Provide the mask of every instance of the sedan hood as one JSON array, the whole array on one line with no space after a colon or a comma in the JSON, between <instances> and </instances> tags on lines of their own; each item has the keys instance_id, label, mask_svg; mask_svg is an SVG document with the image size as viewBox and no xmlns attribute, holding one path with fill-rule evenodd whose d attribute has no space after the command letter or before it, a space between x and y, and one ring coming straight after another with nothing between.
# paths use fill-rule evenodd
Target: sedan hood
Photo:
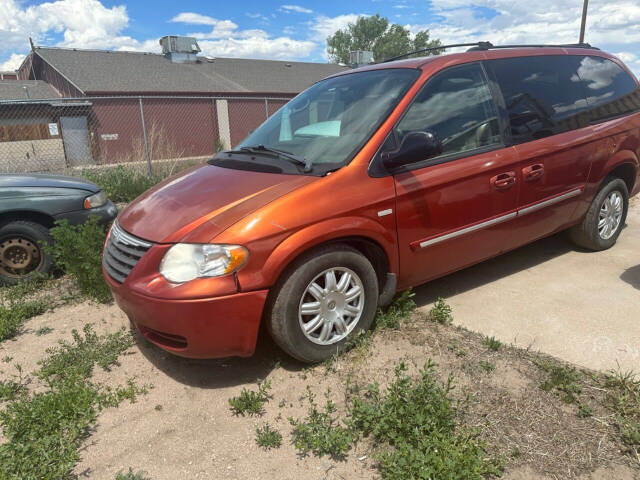
<instances>
[{"instance_id":1,"label":"sedan hood","mask_svg":"<svg viewBox=\"0 0 640 480\"><path fill-rule=\"evenodd\" d=\"M100 187L90 182L76 177L42 174L0 174L0 188L7 187L17 188L26 187L55 188L65 188L85 190L94 193L99 191Z\"/></svg>"},{"instance_id":2,"label":"sedan hood","mask_svg":"<svg viewBox=\"0 0 640 480\"><path fill-rule=\"evenodd\" d=\"M208 165L204 165L186 171L157 185L132 202L119 216L118 223L123 229L140 238L159 243L184 242L206 243L230 226L255 210L280 197L319 178L310 176L277 174L232 169Z\"/></svg>"}]
</instances>

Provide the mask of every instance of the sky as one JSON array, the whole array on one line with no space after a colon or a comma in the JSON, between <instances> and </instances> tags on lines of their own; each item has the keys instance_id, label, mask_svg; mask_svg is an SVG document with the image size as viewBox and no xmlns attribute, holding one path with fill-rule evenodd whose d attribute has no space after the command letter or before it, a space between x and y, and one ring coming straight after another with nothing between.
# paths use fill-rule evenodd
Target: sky
<instances>
[{"instance_id":1,"label":"sky","mask_svg":"<svg viewBox=\"0 0 640 480\"><path fill-rule=\"evenodd\" d=\"M489 41L495 44L546 43L577 42L583 0L439 0L434 2L422 0L318 0L308 1L284 0L189 1L149 0L66 0L44 1L0 0L0 70L11 70L18 67L29 50L29 36L38 45L85 48L160 52L158 40L162 35L187 35L196 37L204 55L326 62L326 37L363 15L380 14L416 33L424 28L445 43ZM619 56L640 78L640 0L590 0L586 41Z\"/></svg>"}]
</instances>

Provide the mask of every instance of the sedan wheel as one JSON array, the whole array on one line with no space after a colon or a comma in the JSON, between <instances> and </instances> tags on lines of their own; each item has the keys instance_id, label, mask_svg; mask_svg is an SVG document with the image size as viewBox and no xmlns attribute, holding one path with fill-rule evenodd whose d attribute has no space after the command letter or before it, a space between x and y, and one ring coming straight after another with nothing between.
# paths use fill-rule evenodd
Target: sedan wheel
<instances>
[{"instance_id":1,"label":"sedan wheel","mask_svg":"<svg viewBox=\"0 0 640 480\"><path fill-rule=\"evenodd\" d=\"M42 263L44 258L38 245L29 239L21 236L14 236L5 238L0 241L0 273L4 276L15 278L19 278L24 276L39 268Z\"/></svg>"}]
</instances>

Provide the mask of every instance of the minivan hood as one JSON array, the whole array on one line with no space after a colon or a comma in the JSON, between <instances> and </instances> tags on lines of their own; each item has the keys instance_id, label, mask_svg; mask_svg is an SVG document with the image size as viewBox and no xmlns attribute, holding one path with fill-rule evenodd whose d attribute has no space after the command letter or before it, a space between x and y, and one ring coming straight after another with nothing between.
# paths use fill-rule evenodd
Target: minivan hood
<instances>
[{"instance_id":1,"label":"minivan hood","mask_svg":"<svg viewBox=\"0 0 640 480\"><path fill-rule=\"evenodd\" d=\"M0 188L5 188L9 187L14 188L30 187L47 188L65 188L85 190L94 193L99 191L100 187L90 182L76 177L44 174L0 174Z\"/></svg>"},{"instance_id":2,"label":"minivan hood","mask_svg":"<svg viewBox=\"0 0 640 480\"><path fill-rule=\"evenodd\" d=\"M167 243L183 241L205 243L245 216L281 196L319 178L310 176L278 174L229 169L208 164L190 169L157 185L139 197L123 210L118 219L119 225L128 232L143 239L159 243Z\"/></svg>"}]
</instances>

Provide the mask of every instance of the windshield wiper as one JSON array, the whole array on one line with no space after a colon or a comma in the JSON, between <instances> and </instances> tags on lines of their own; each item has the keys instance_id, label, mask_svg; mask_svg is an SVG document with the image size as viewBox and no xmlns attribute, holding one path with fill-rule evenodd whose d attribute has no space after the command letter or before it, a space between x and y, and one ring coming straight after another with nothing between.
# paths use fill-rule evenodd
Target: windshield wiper
<instances>
[{"instance_id":1,"label":"windshield wiper","mask_svg":"<svg viewBox=\"0 0 640 480\"><path fill-rule=\"evenodd\" d=\"M304 172L310 172L312 169L312 162L304 157L299 157L289 152L276 149L262 145L255 146L250 146L240 147L240 150L243 151L253 153L271 153L291 161L296 164L303 165L304 167Z\"/></svg>"}]
</instances>

